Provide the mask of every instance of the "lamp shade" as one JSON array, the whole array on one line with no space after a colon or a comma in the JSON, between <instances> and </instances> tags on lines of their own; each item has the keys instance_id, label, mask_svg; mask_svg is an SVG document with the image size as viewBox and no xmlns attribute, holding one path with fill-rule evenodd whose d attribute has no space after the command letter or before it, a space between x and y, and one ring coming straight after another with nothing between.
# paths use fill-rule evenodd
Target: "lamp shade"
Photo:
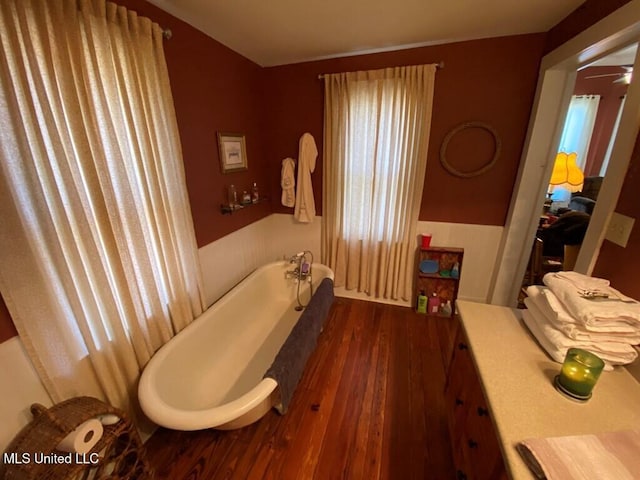
<instances>
[{"instance_id":1,"label":"lamp shade","mask_svg":"<svg viewBox=\"0 0 640 480\"><path fill-rule=\"evenodd\" d=\"M556 157L551 178L549 182L550 187L550 191L552 191L554 187L561 187L565 188L571 192L577 192L582 190L584 179L584 174L577 165L577 153L573 152L568 154L565 152L559 152Z\"/></svg>"}]
</instances>

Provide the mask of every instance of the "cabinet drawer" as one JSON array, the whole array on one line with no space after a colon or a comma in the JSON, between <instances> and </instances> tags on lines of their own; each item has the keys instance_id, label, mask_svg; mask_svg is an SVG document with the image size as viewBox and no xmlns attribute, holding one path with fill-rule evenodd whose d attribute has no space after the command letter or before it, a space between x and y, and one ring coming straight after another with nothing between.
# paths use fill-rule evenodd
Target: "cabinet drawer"
<instances>
[{"instance_id":1,"label":"cabinet drawer","mask_svg":"<svg viewBox=\"0 0 640 480\"><path fill-rule=\"evenodd\" d=\"M468 480L499 480L507 478L499 445L473 361L470 349L462 328L458 328L446 386L445 396L448 406L448 417L453 455L458 478Z\"/></svg>"}]
</instances>

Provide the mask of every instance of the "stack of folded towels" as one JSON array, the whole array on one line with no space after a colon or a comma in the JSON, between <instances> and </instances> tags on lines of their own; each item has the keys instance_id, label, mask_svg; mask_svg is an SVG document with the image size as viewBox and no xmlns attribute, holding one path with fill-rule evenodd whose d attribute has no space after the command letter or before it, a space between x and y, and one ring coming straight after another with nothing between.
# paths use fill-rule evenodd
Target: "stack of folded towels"
<instances>
[{"instance_id":1,"label":"stack of folded towels","mask_svg":"<svg viewBox=\"0 0 640 480\"><path fill-rule=\"evenodd\" d=\"M614 365L623 365L633 362L639 354L633 346L640 344L640 302L626 296L611 287L608 280L590 277L576 272L557 272L546 274L543 279L544 286L528 286L525 302L527 309L523 311L523 320L540 344L555 361L562 363L569 348L580 348L593 352L605 361L605 370L611 370Z\"/></svg>"}]
</instances>

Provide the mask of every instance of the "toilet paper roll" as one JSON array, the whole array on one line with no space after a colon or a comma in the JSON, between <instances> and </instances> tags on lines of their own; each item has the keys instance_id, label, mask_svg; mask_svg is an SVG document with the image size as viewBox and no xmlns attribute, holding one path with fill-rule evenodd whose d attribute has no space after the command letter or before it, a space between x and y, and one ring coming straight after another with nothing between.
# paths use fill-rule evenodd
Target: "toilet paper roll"
<instances>
[{"instance_id":1,"label":"toilet paper roll","mask_svg":"<svg viewBox=\"0 0 640 480\"><path fill-rule=\"evenodd\" d=\"M98 418L102 424L102 425L107 426L113 425L119 422L121 418L114 414L103 414L105 415L100 415Z\"/></svg>"},{"instance_id":2,"label":"toilet paper roll","mask_svg":"<svg viewBox=\"0 0 640 480\"><path fill-rule=\"evenodd\" d=\"M74 430L70 433L57 445L56 449L61 451L73 453L88 453L99 441L103 433L103 424L97 419L91 419L82 423Z\"/></svg>"}]
</instances>

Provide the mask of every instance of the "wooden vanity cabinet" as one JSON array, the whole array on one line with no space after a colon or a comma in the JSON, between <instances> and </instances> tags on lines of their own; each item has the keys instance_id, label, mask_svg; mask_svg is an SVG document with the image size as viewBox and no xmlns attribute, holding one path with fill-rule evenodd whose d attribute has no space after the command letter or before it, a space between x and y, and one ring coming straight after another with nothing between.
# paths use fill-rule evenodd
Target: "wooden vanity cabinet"
<instances>
[{"instance_id":1,"label":"wooden vanity cabinet","mask_svg":"<svg viewBox=\"0 0 640 480\"><path fill-rule=\"evenodd\" d=\"M448 407L448 420L457 480L508 480L497 438L476 370L463 329L458 324L447 380L445 395Z\"/></svg>"}]
</instances>

